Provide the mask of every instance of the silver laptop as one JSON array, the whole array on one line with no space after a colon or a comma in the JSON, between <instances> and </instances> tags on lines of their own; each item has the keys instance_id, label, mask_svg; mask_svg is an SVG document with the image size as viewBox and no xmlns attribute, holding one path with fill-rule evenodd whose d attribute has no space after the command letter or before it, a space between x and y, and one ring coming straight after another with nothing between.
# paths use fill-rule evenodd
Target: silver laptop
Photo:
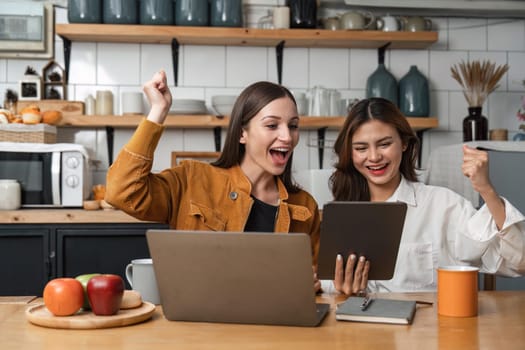
<instances>
[{"instance_id":1,"label":"silver laptop","mask_svg":"<svg viewBox=\"0 0 525 350\"><path fill-rule=\"evenodd\" d=\"M146 234L150 252L153 262L164 315L168 320L279 325L302 326L318 326L329 310L329 304L316 304L313 279L310 239L306 234L292 234L208 232L165 230L148 230Z\"/></svg>"}]
</instances>

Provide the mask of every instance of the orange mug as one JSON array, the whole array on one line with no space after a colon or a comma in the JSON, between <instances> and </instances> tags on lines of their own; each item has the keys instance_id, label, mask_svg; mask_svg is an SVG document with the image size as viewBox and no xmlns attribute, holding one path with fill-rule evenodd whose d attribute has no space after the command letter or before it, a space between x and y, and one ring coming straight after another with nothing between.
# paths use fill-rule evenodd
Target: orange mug
<instances>
[{"instance_id":1,"label":"orange mug","mask_svg":"<svg viewBox=\"0 0 525 350\"><path fill-rule=\"evenodd\" d=\"M477 316L478 312L478 268L470 266L446 266L437 268L438 283L437 294L438 310L438 314L443 316L462 317L470 317Z\"/></svg>"}]
</instances>

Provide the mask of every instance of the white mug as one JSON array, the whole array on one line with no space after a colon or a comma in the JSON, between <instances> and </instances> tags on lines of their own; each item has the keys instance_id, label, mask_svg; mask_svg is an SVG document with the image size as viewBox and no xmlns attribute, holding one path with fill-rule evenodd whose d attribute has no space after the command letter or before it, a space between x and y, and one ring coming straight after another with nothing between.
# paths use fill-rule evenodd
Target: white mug
<instances>
[{"instance_id":1,"label":"white mug","mask_svg":"<svg viewBox=\"0 0 525 350\"><path fill-rule=\"evenodd\" d=\"M140 92L121 92L121 108L122 114L143 114L143 94Z\"/></svg>"},{"instance_id":2,"label":"white mug","mask_svg":"<svg viewBox=\"0 0 525 350\"><path fill-rule=\"evenodd\" d=\"M144 301L147 301L157 305L160 304L160 298L157 285L152 259L134 259L126 266L125 273L126 277L132 288L140 293Z\"/></svg>"},{"instance_id":3,"label":"white mug","mask_svg":"<svg viewBox=\"0 0 525 350\"><path fill-rule=\"evenodd\" d=\"M289 7L283 6L278 6L273 9L273 23L274 29L286 29L290 28L290 11Z\"/></svg>"},{"instance_id":4,"label":"white mug","mask_svg":"<svg viewBox=\"0 0 525 350\"><path fill-rule=\"evenodd\" d=\"M377 20L377 25L378 29L384 31L388 32L397 31L399 30L399 25L398 21L396 17L389 15L385 15L387 16L382 17Z\"/></svg>"}]
</instances>

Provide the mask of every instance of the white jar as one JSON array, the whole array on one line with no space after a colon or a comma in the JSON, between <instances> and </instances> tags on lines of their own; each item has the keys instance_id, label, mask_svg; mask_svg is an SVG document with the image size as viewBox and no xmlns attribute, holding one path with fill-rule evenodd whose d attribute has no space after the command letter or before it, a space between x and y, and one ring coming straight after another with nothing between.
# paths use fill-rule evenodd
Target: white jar
<instances>
[{"instance_id":1,"label":"white jar","mask_svg":"<svg viewBox=\"0 0 525 350\"><path fill-rule=\"evenodd\" d=\"M2 200L0 200L0 210L15 210L20 208L21 204L21 189L20 185L17 180L9 179L0 179L0 193L2 193Z\"/></svg>"}]
</instances>

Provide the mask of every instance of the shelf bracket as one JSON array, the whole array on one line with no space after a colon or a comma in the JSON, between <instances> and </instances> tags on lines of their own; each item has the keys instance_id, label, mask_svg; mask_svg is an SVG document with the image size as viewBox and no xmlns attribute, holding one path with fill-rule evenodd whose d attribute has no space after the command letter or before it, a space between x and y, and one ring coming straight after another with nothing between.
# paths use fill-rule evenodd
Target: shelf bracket
<instances>
[{"instance_id":1,"label":"shelf bracket","mask_svg":"<svg viewBox=\"0 0 525 350\"><path fill-rule=\"evenodd\" d=\"M178 87L178 71L179 51L180 45L176 38L173 38L171 43L172 57L173 68L174 80L174 85Z\"/></svg>"},{"instance_id":2,"label":"shelf bracket","mask_svg":"<svg viewBox=\"0 0 525 350\"><path fill-rule=\"evenodd\" d=\"M317 130L318 138L318 143L317 145L318 149L319 169L323 169L323 160L325 145L325 136L327 128L328 127L322 127Z\"/></svg>"},{"instance_id":3,"label":"shelf bracket","mask_svg":"<svg viewBox=\"0 0 525 350\"><path fill-rule=\"evenodd\" d=\"M283 50L285 42L286 41L282 41L277 44L276 49L276 55L277 69L278 83L282 85L282 72L283 54Z\"/></svg>"},{"instance_id":4,"label":"shelf bracket","mask_svg":"<svg viewBox=\"0 0 525 350\"><path fill-rule=\"evenodd\" d=\"M111 166L113 162L113 156L114 136L114 128L111 126L106 126L107 150L108 148L108 166Z\"/></svg>"},{"instance_id":5,"label":"shelf bracket","mask_svg":"<svg viewBox=\"0 0 525 350\"><path fill-rule=\"evenodd\" d=\"M71 50L71 40L65 37L60 35L61 38L63 42L63 47L64 59L65 65L64 80L66 84L68 83L69 73L70 60Z\"/></svg>"},{"instance_id":6,"label":"shelf bracket","mask_svg":"<svg viewBox=\"0 0 525 350\"><path fill-rule=\"evenodd\" d=\"M417 164L417 168L421 168L422 162L422 154L423 142L423 138L424 132L428 130L429 129L423 129L416 131L416 136L417 136L419 140L418 155Z\"/></svg>"},{"instance_id":7,"label":"shelf bracket","mask_svg":"<svg viewBox=\"0 0 525 350\"><path fill-rule=\"evenodd\" d=\"M220 152L221 150L221 131L222 131L220 126L216 126L213 131L214 131L215 150L216 152Z\"/></svg>"}]
</instances>

